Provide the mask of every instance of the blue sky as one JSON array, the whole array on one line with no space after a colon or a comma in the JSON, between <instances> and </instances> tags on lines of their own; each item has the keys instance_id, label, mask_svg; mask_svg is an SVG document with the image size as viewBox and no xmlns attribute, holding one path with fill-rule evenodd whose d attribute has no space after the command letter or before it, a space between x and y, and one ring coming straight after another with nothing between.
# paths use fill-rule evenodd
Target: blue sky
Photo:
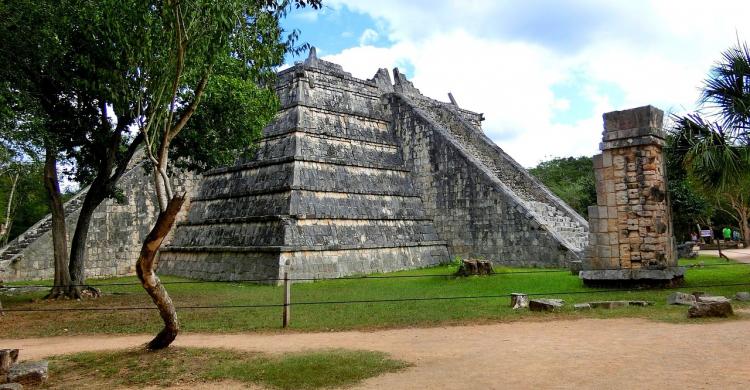
<instances>
[{"instance_id":1,"label":"blue sky","mask_svg":"<svg viewBox=\"0 0 750 390\"><path fill-rule=\"evenodd\" d=\"M399 67L425 95L447 101L447 92L452 92L462 107L484 113L486 118L483 127L488 136L524 166L532 166L548 158L596 154L601 135L601 115L605 112L652 104L668 112L679 113L694 109L700 86L713 62L743 34L744 19L750 12L750 2L737 1L645 0L530 0L522 2L507 0L392 0L364 1L324 0L323 10L293 10L284 22L286 29L301 29L301 39L317 47L319 56L340 64L356 77L369 78L381 67Z\"/></svg>"}]
</instances>

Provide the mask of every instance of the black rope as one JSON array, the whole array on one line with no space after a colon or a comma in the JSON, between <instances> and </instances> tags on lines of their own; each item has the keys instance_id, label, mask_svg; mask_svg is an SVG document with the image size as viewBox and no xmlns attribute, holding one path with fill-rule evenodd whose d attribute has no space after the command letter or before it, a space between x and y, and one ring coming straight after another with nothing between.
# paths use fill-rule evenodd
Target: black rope
<instances>
[{"instance_id":1,"label":"black rope","mask_svg":"<svg viewBox=\"0 0 750 390\"><path fill-rule=\"evenodd\" d=\"M417 297L384 299L362 300L316 301L291 302L288 306L357 304L370 303L385 303L431 301L481 299L503 298L510 297L511 293L506 294L438 297ZM145 310L153 310L155 307L112 307L108 308L98 307L88 308L57 308L53 309L33 308L5 309L4 312L60 312L83 311L122 311ZM527 296L552 296L622 292L642 292L681 289L681 286L656 289L611 289L547 292L527 293ZM208 309L264 308L276 308L286 306L282 304L244 304L242 305L199 305L177 306L175 310ZM750 286L750 282L744 283L713 284L689 286L691 288L704 288Z\"/></svg>"},{"instance_id":2,"label":"black rope","mask_svg":"<svg viewBox=\"0 0 750 390\"><path fill-rule=\"evenodd\" d=\"M322 278L289 278L288 281L308 281L312 282L319 281L356 280L365 280L370 279L374 280L393 279L426 278L462 278L453 274L420 274L418 275L401 275L349 276ZM0 286L0 289L5 288L44 288L67 287L97 287L95 288L114 286L141 286L140 282L115 282L113 283L89 284L74 284L69 286L45 284L30 285L26 284L22 285L8 285ZM217 280L216 281L202 280L168 281L161 281L161 284L167 285L190 284L225 283L243 283L276 282L284 281L283 278L259 278L255 279ZM482 276L491 277L508 276L532 274L541 274L568 273L572 271L565 269L563 270L536 270L504 272L497 272ZM749 263L738 263L707 264L695 264L680 266L689 269L700 269L724 266L750 265ZM596 271L611 271L622 270L619 268L614 269L599 269Z\"/></svg>"}]
</instances>

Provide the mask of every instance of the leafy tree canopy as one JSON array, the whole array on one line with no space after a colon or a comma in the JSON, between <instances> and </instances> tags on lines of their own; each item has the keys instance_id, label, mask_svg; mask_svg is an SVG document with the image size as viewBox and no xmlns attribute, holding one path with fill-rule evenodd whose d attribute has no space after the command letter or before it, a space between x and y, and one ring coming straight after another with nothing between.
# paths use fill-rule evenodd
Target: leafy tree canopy
<instances>
[{"instance_id":1,"label":"leafy tree canopy","mask_svg":"<svg viewBox=\"0 0 750 390\"><path fill-rule=\"evenodd\" d=\"M587 216L587 210L588 206L596 204L596 191L593 167L593 162L591 157L581 156L583 157L576 157L556 158L548 161L542 162L536 167L531 169L530 172L541 181L554 193L580 214L585 217Z\"/></svg>"}]
</instances>

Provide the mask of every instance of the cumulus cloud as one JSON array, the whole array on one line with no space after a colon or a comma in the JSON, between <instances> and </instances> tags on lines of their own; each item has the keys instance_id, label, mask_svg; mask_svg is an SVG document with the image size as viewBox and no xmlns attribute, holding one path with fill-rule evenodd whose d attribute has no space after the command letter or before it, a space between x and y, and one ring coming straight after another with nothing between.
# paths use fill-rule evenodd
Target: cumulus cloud
<instances>
[{"instance_id":1,"label":"cumulus cloud","mask_svg":"<svg viewBox=\"0 0 750 390\"><path fill-rule=\"evenodd\" d=\"M363 31L359 38L359 44L360 46L364 46L376 42L379 37L379 35L375 30L368 28Z\"/></svg>"},{"instance_id":2,"label":"cumulus cloud","mask_svg":"<svg viewBox=\"0 0 750 390\"><path fill-rule=\"evenodd\" d=\"M741 39L750 4L718 0L713 2L668 0L650 1L539 0L526 2L485 0L471 1L381 0L377 2L330 0L332 6L370 15L376 22L377 28L392 44L388 47L370 46L380 35L374 29L361 35L359 45L325 57L361 78L370 78L379 67L408 66L415 86L428 96L447 101L447 91L452 92L461 106L485 114L484 132L523 165L530 166L550 157L596 154L601 132L601 114L608 111L652 104L668 111L677 112L693 109L701 85L710 67L720 56L721 51ZM561 84L576 91L573 97L561 92ZM559 113L575 113L560 121Z\"/></svg>"}]
</instances>

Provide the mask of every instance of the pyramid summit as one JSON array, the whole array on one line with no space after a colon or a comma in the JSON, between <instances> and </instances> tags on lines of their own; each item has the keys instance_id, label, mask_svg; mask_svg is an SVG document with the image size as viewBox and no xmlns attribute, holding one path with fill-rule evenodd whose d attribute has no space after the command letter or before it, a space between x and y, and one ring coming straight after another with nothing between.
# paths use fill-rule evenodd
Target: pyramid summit
<instances>
[{"instance_id":1,"label":"pyramid summit","mask_svg":"<svg viewBox=\"0 0 750 390\"><path fill-rule=\"evenodd\" d=\"M213 280L274 279L288 271L293 277L320 278L415 268L448 262L453 256L486 258L496 264L557 267L582 258L589 228L585 220L547 189L486 136L481 128L483 115L459 107L450 94L450 104L426 97L396 68L392 79L386 69L379 69L371 80L354 78L339 65L318 58L313 47L308 59L278 73L276 89L281 105L275 120L265 127L254 156L235 165L206 172L201 177L184 181L192 187L189 208L160 254L159 273ZM46 271L28 272L31 260L24 255L33 246L40 271L52 267L49 233L35 231L34 242L4 258L5 279L39 277ZM94 219L102 224L116 224L107 237L138 230L141 222L121 223L134 215L125 206L120 214L110 208L107 218ZM94 236L90 241L90 258L101 257L107 242ZM113 263L111 274L129 273L128 262L134 264L138 256ZM132 204L153 205L154 200L142 199L149 191L132 192ZM50 259L38 260L48 246ZM106 271L91 274L103 277Z\"/></svg>"}]
</instances>

